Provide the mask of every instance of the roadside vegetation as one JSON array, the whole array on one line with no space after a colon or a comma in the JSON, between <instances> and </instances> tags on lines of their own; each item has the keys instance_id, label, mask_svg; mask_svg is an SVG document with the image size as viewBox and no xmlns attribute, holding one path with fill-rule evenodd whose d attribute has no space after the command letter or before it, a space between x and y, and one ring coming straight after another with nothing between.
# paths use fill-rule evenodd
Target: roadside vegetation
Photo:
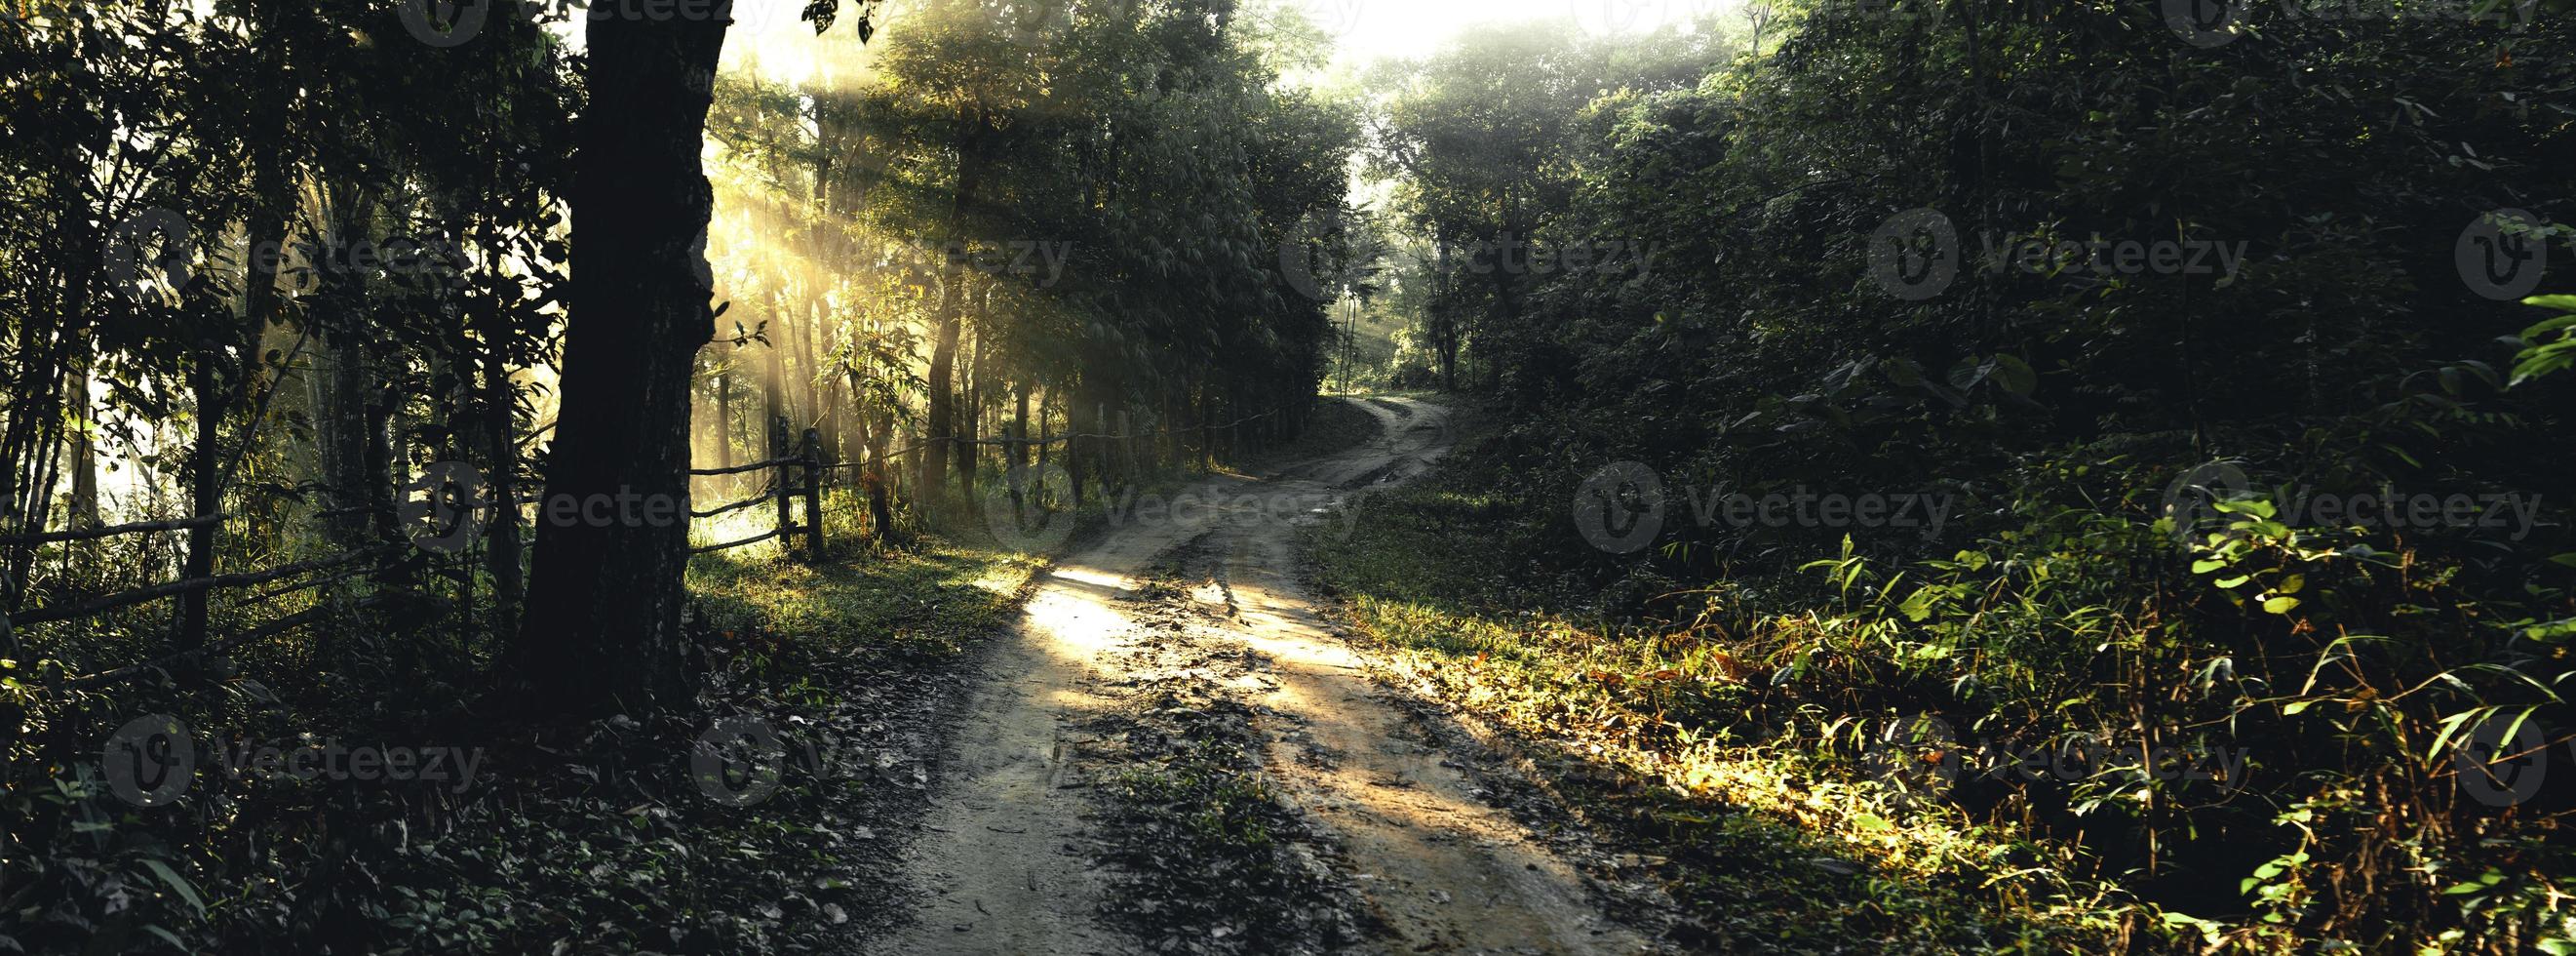
<instances>
[{"instance_id":1,"label":"roadside vegetation","mask_svg":"<svg viewBox=\"0 0 2576 956\"><path fill-rule=\"evenodd\" d=\"M2477 952L2576 952L2569 638L2576 635L2568 275L2570 166L2576 82L2564 4L2490 5L2442 18L2258 4L2204 33L2144 5L1819 4L1769 10L1730 56L1678 76L1641 44L1608 61L1622 79L1579 105L1512 95L1534 72L1589 86L1597 61L1532 56L1529 37L1487 33L1412 65L1375 135L1391 182L1387 242L1413 295L1384 300L1411 317L1362 383L1449 385L1489 421L1428 487L1370 501L1349 543L1322 542L1328 573L1396 671L1564 756L1571 789L1621 797L1609 817L1660 848L1708 921L1740 920L1830 949L1837 931L1892 946ZM1562 251L1629 249L1650 265L1574 266ZM1786 891L1734 882L1748 861Z\"/></svg>"}]
</instances>

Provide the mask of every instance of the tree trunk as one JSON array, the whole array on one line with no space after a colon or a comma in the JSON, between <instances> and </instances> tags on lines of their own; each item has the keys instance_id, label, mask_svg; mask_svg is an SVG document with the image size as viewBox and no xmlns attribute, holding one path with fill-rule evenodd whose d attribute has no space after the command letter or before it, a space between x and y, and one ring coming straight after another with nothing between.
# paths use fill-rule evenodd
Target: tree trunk
<instances>
[{"instance_id":1,"label":"tree trunk","mask_svg":"<svg viewBox=\"0 0 2576 956\"><path fill-rule=\"evenodd\" d=\"M306 315L330 356L331 374L320 378L324 398L319 407L322 455L332 514L325 531L342 548L355 548L368 541L369 421L370 391L367 354L365 282L340 256L330 256L320 269L318 294ZM326 199L330 248L344 248L362 232L371 214L371 201L355 189L343 189Z\"/></svg>"},{"instance_id":2,"label":"tree trunk","mask_svg":"<svg viewBox=\"0 0 2576 956\"><path fill-rule=\"evenodd\" d=\"M1012 430L1013 444L1008 447L1008 462L1010 493L1015 514L1025 513L1024 487L1029 475L1027 470L1030 402L1030 383L1024 376L1016 384L1014 390L1014 416Z\"/></svg>"},{"instance_id":3,"label":"tree trunk","mask_svg":"<svg viewBox=\"0 0 2576 956\"><path fill-rule=\"evenodd\" d=\"M928 402L926 432L930 445L923 449L920 498L924 508L929 507L945 485L948 448L944 446L954 427L953 372L960 335L958 286L962 280L951 266L944 282L937 314L934 347L927 379Z\"/></svg>"},{"instance_id":4,"label":"tree trunk","mask_svg":"<svg viewBox=\"0 0 2576 956\"><path fill-rule=\"evenodd\" d=\"M489 325L485 332L481 361L480 396L490 496L495 505L491 515L485 568L493 583L495 633L505 633L516 624L525 594L523 541L516 476L519 462L516 435L517 394L504 349L509 338L498 303L483 305Z\"/></svg>"},{"instance_id":5,"label":"tree trunk","mask_svg":"<svg viewBox=\"0 0 2576 956\"><path fill-rule=\"evenodd\" d=\"M70 425L71 511L68 519L72 528L98 527L101 521L97 480L96 427L90 419L94 413L90 395L90 350L85 337L76 344L76 359L69 376L69 401L73 420Z\"/></svg>"},{"instance_id":6,"label":"tree trunk","mask_svg":"<svg viewBox=\"0 0 2576 956\"><path fill-rule=\"evenodd\" d=\"M956 455L959 484L966 494L970 510L973 506L979 445L975 444L981 437L980 421L987 355L983 336L979 333L974 339L972 357L967 364L968 378L964 388Z\"/></svg>"},{"instance_id":7,"label":"tree trunk","mask_svg":"<svg viewBox=\"0 0 2576 956\"><path fill-rule=\"evenodd\" d=\"M221 458L218 439L220 420L229 403L224 397L226 376L214 365L222 348L209 342L190 368L188 379L196 401L194 442L188 460L191 517L219 513L220 507L219 463ZM182 595L177 623L180 649L192 649L204 645L208 624L207 591L200 589ZM187 530L187 553L180 573L183 579L206 578L213 574L217 529L212 525L198 525Z\"/></svg>"},{"instance_id":8,"label":"tree trunk","mask_svg":"<svg viewBox=\"0 0 2576 956\"><path fill-rule=\"evenodd\" d=\"M1040 399L1037 407L1039 438L1036 448L1036 474L1043 475L1048 468L1052 445L1052 408L1056 403L1056 392L1051 387ZM1038 487L1041 492L1040 507L1052 507L1053 503L1043 496L1044 483L1040 480Z\"/></svg>"},{"instance_id":9,"label":"tree trunk","mask_svg":"<svg viewBox=\"0 0 2576 956\"><path fill-rule=\"evenodd\" d=\"M1069 475L1074 507L1078 508L1083 504L1089 447L1094 440L1083 437L1083 418L1080 414L1083 404L1078 390L1067 398L1066 411L1069 437L1066 444L1065 463Z\"/></svg>"},{"instance_id":10,"label":"tree trunk","mask_svg":"<svg viewBox=\"0 0 2576 956\"><path fill-rule=\"evenodd\" d=\"M788 415L784 393L785 373L782 352L787 333L782 310L782 295L774 288L768 292L768 326L764 348L763 404L762 415L763 426L761 434L766 435L770 423ZM765 442L762 458L776 457L778 450Z\"/></svg>"},{"instance_id":11,"label":"tree trunk","mask_svg":"<svg viewBox=\"0 0 2576 956\"><path fill-rule=\"evenodd\" d=\"M729 348L727 361L718 368L718 404L716 445L720 467L729 469L735 466L733 439L735 418L734 403L734 360L739 350L738 346Z\"/></svg>"},{"instance_id":12,"label":"tree trunk","mask_svg":"<svg viewBox=\"0 0 2576 956\"><path fill-rule=\"evenodd\" d=\"M576 233L570 315L565 328L560 417L549 463L549 496L637 495L686 515L688 500L690 374L695 353L711 338L712 318L703 241L713 197L701 165L703 131L728 20L591 18L586 25L588 102L576 125L578 163L571 197ZM682 521L540 524L528 612L513 649L513 674L539 708L570 714L683 706L696 689L681 624L688 527Z\"/></svg>"},{"instance_id":13,"label":"tree trunk","mask_svg":"<svg viewBox=\"0 0 2576 956\"><path fill-rule=\"evenodd\" d=\"M954 366L959 343L964 302L963 250L965 214L977 187L980 145L971 131L959 140L959 171L948 220L948 245L942 248L942 288L935 320L934 348L928 373L927 446L922 465L922 489L916 494L922 508L927 509L944 488L949 439L954 435Z\"/></svg>"},{"instance_id":14,"label":"tree trunk","mask_svg":"<svg viewBox=\"0 0 2576 956\"><path fill-rule=\"evenodd\" d=\"M799 345L799 358L802 364L796 377L804 403L800 409L800 413L793 421L801 427L819 427L826 390L820 375L816 349L816 327L824 310L819 302L808 302L808 306L798 318L796 331Z\"/></svg>"}]
</instances>

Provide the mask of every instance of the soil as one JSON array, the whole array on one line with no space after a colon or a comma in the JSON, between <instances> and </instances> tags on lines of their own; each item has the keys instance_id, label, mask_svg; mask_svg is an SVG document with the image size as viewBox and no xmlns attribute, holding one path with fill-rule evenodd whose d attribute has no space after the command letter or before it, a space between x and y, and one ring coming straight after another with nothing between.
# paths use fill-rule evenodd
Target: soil
<instances>
[{"instance_id":1,"label":"soil","mask_svg":"<svg viewBox=\"0 0 2576 956\"><path fill-rule=\"evenodd\" d=\"M1643 885L1598 880L1614 871L1575 821L1433 706L1370 680L1359 652L1340 638L1300 573L1299 534L1330 534L1353 517L1349 499L1424 472L1451 444L1446 408L1406 398L1356 402L1381 424L1377 438L1339 452L1287 464L1268 477L1214 476L1172 499L1189 506L1132 511L1038 580L1021 618L990 650L902 859L912 919L868 944L881 954L1229 952L1654 953L1669 904Z\"/></svg>"}]
</instances>

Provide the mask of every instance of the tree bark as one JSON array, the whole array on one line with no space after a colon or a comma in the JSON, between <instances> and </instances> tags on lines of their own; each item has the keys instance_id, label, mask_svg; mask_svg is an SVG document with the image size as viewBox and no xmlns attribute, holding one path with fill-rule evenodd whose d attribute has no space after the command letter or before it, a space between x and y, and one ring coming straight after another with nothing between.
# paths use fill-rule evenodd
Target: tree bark
<instances>
[{"instance_id":1,"label":"tree bark","mask_svg":"<svg viewBox=\"0 0 2576 956\"><path fill-rule=\"evenodd\" d=\"M330 256L320 269L318 294L306 315L330 357L331 373L320 380L325 399L320 403L322 458L333 513L325 528L334 543L347 550L368 542L369 422L369 384L366 325L366 291L364 279L347 266L344 256ZM371 214L371 200L358 190L343 187L325 199L330 248L344 248L362 232Z\"/></svg>"},{"instance_id":2,"label":"tree bark","mask_svg":"<svg viewBox=\"0 0 2576 956\"><path fill-rule=\"evenodd\" d=\"M969 509L973 507L979 445L974 443L982 438L981 419L988 356L983 335L979 332L974 339L972 355L967 364L968 376L963 391L956 457L959 484L969 503Z\"/></svg>"},{"instance_id":3,"label":"tree bark","mask_svg":"<svg viewBox=\"0 0 2576 956\"><path fill-rule=\"evenodd\" d=\"M935 321L934 348L927 379L928 401L926 425L930 446L926 448L922 468L922 489L917 496L923 509L929 508L944 487L949 441L954 433L954 366L959 343L964 302L964 219L976 190L981 146L972 131L962 134L958 145L959 171L949 216L948 244L942 248L942 289ZM980 123L980 119L969 115L965 120Z\"/></svg>"},{"instance_id":4,"label":"tree bark","mask_svg":"<svg viewBox=\"0 0 2576 956\"><path fill-rule=\"evenodd\" d=\"M690 373L695 353L711 338L713 320L703 243L713 197L701 165L702 137L728 20L592 18L587 24L589 102L577 120L572 297L565 333L560 416L549 461L548 496L640 495L686 516L688 503ZM687 556L687 522L618 521L601 525L540 523L527 616L512 650L514 675L538 707L567 715L683 706L696 690L681 622Z\"/></svg>"},{"instance_id":5,"label":"tree bark","mask_svg":"<svg viewBox=\"0 0 2576 956\"><path fill-rule=\"evenodd\" d=\"M1013 389L1014 415L1012 430L1013 444L1008 447L1008 481L1015 514L1025 513L1024 487L1027 479L1030 401L1030 383L1026 377L1021 377Z\"/></svg>"},{"instance_id":6,"label":"tree bark","mask_svg":"<svg viewBox=\"0 0 2576 956\"><path fill-rule=\"evenodd\" d=\"M716 441L719 466L727 470L736 465L733 446L735 415L734 377L733 360L740 348L731 346L728 350L728 360L717 369L718 389L718 408L716 427Z\"/></svg>"},{"instance_id":7,"label":"tree bark","mask_svg":"<svg viewBox=\"0 0 2576 956\"><path fill-rule=\"evenodd\" d=\"M69 524L74 529L97 527L102 523L97 481L96 440L97 429L91 419L94 413L90 393L90 349L85 336L75 344L75 362L69 374L69 399L72 416L70 443L71 493Z\"/></svg>"},{"instance_id":8,"label":"tree bark","mask_svg":"<svg viewBox=\"0 0 2576 956\"><path fill-rule=\"evenodd\" d=\"M1091 447L1096 440L1082 436L1085 429L1082 412L1084 404L1081 394L1078 390L1069 395L1066 407L1068 437L1064 456L1072 495L1072 504L1078 509L1085 501L1085 484Z\"/></svg>"},{"instance_id":9,"label":"tree bark","mask_svg":"<svg viewBox=\"0 0 2576 956\"><path fill-rule=\"evenodd\" d=\"M495 631L504 632L515 626L525 597L524 540L518 504L517 392L504 349L509 337L499 303L487 300L482 307L489 318L481 358L480 397L491 500L496 504L490 516L486 569L493 582Z\"/></svg>"},{"instance_id":10,"label":"tree bark","mask_svg":"<svg viewBox=\"0 0 2576 956\"><path fill-rule=\"evenodd\" d=\"M925 508L930 507L945 485L949 449L945 445L954 428L953 373L960 335L958 288L962 280L953 267L948 267L936 319L934 346L926 384L928 395L926 430L930 445L923 450L920 504Z\"/></svg>"}]
</instances>

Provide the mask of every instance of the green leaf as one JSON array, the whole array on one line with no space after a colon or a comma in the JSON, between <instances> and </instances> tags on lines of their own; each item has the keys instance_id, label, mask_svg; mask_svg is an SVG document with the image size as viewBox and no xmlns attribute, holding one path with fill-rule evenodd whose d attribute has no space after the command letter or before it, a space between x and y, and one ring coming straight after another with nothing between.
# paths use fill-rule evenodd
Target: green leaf
<instances>
[{"instance_id":1,"label":"green leaf","mask_svg":"<svg viewBox=\"0 0 2576 956\"><path fill-rule=\"evenodd\" d=\"M2192 566L2192 572L2202 574L2210 573L2226 567L2226 561L2215 559L2201 559L2195 561Z\"/></svg>"},{"instance_id":2,"label":"green leaf","mask_svg":"<svg viewBox=\"0 0 2576 956\"><path fill-rule=\"evenodd\" d=\"M2267 599L2262 606L2269 613L2285 615L2301 605L2301 601L2295 597L2280 596Z\"/></svg>"},{"instance_id":3,"label":"green leaf","mask_svg":"<svg viewBox=\"0 0 2576 956\"><path fill-rule=\"evenodd\" d=\"M2218 511L2233 514L2250 514L2262 518L2270 518L2277 515L2277 507L2270 501L2259 498L2246 498L2234 500L2213 502L2213 508Z\"/></svg>"},{"instance_id":4,"label":"green leaf","mask_svg":"<svg viewBox=\"0 0 2576 956\"><path fill-rule=\"evenodd\" d=\"M2576 364L2576 340L2566 340L2525 350L2518 356L2512 381L2514 385L2561 370Z\"/></svg>"},{"instance_id":5,"label":"green leaf","mask_svg":"<svg viewBox=\"0 0 2576 956\"><path fill-rule=\"evenodd\" d=\"M206 907L195 888L168 866L159 860L146 859L141 862L194 908L200 918L204 916Z\"/></svg>"},{"instance_id":6,"label":"green leaf","mask_svg":"<svg viewBox=\"0 0 2576 956\"><path fill-rule=\"evenodd\" d=\"M2568 618L2534 625L2525 629L2524 636L2528 639L2545 642L2552 642L2576 636L2576 618Z\"/></svg>"},{"instance_id":7,"label":"green leaf","mask_svg":"<svg viewBox=\"0 0 2576 956\"><path fill-rule=\"evenodd\" d=\"M2430 760L2440 759L2445 746L2466 724L2498 709L2494 707L2479 707L2443 718L2440 723L2441 729L2428 749L2425 759Z\"/></svg>"},{"instance_id":8,"label":"green leaf","mask_svg":"<svg viewBox=\"0 0 2576 956\"><path fill-rule=\"evenodd\" d=\"M2009 354L1998 354L1990 362L1996 373L1995 379L2001 387L2011 394L2026 397L2034 390L2037 376L2030 366L2020 358Z\"/></svg>"},{"instance_id":9,"label":"green leaf","mask_svg":"<svg viewBox=\"0 0 2576 956\"><path fill-rule=\"evenodd\" d=\"M2311 700L2298 700L2284 706L2282 712L2284 716L2292 716L2300 713L2309 708L2315 702Z\"/></svg>"},{"instance_id":10,"label":"green leaf","mask_svg":"<svg viewBox=\"0 0 2576 956\"><path fill-rule=\"evenodd\" d=\"M1931 616L1933 605L1937 597L1931 588L1918 588L1900 605L1899 610L1912 622L1920 623Z\"/></svg>"},{"instance_id":11,"label":"green leaf","mask_svg":"<svg viewBox=\"0 0 2576 956\"><path fill-rule=\"evenodd\" d=\"M2569 553L2554 556L2548 560L2553 563L2572 568L2576 568L2576 553Z\"/></svg>"},{"instance_id":12,"label":"green leaf","mask_svg":"<svg viewBox=\"0 0 2576 956\"><path fill-rule=\"evenodd\" d=\"M2520 337L2526 340L2539 339L2551 332L2576 325L2576 314L2569 314L2552 318L2533 325L2524 330Z\"/></svg>"}]
</instances>

